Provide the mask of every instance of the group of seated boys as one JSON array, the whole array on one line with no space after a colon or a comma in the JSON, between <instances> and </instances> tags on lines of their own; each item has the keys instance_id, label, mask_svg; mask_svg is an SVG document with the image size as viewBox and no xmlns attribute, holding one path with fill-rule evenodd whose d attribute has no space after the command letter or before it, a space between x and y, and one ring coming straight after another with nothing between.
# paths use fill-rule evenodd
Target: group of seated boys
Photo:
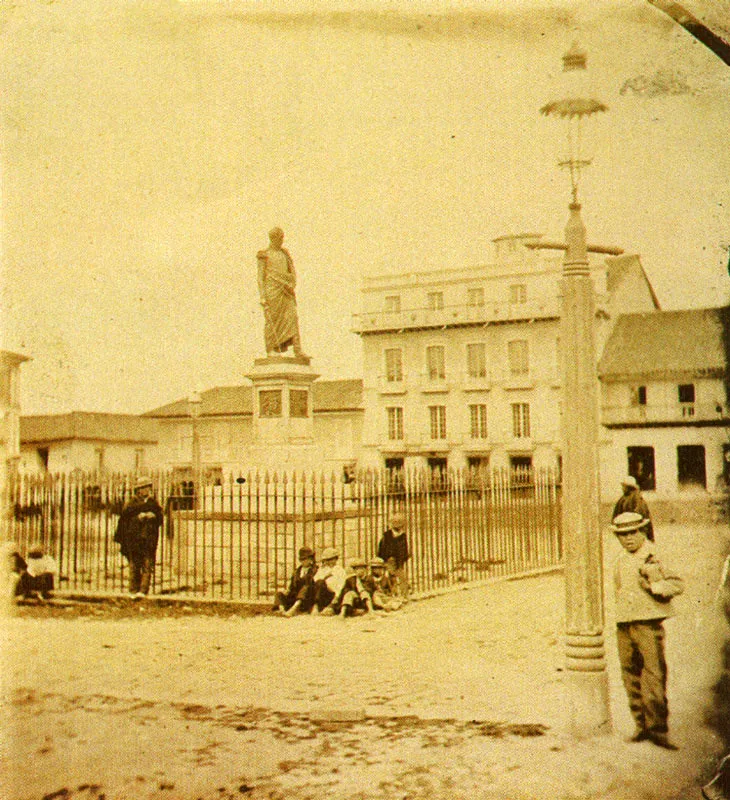
<instances>
[{"instance_id":1,"label":"group of seated boys","mask_svg":"<svg viewBox=\"0 0 730 800\"><path fill-rule=\"evenodd\" d=\"M332 615L346 617L372 612L394 611L401 607L405 599L398 595L392 573L392 567L379 557L372 558L369 562L362 558L354 558L348 561L347 570L339 564L339 555L334 548L326 548L322 553L320 565L315 564L315 553L309 547L302 547L299 551L299 564L293 572L287 593L277 592L275 610L288 617L301 613Z\"/></svg>"}]
</instances>

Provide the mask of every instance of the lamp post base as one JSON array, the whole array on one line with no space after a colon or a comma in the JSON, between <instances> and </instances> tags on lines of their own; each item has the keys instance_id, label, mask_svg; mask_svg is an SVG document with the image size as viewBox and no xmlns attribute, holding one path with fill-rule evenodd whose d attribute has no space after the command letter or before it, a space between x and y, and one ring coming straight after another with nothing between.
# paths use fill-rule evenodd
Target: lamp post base
<instances>
[{"instance_id":1,"label":"lamp post base","mask_svg":"<svg viewBox=\"0 0 730 800\"><path fill-rule=\"evenodd\" d=\"M608 677L605 670L598 672L585 672L568 669L565 678L565 690L568 733L578 739L586 739L599 735L609 734L613 731L609 707L609 692Z\"/></svg>"}]
</instances>

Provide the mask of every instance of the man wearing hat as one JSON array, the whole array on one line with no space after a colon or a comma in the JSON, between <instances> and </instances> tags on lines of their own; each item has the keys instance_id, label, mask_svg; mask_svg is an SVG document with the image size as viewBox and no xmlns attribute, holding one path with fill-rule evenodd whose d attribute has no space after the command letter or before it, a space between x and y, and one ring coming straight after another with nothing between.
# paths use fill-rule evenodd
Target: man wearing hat
<instances>
[{"instance_id":1,"label":"man wearing hat","mask_svg":"<svg viewBox=\"0 0 730 800\"><path fill-rule=\"evenodd\" d=\"M634 476L628 475L621 482L622 490L622 494L616 503L613 510L612 519L615 519L620 514L627 512L632 512L640 514L648 522L645 529L646 537L649 541L654 541L654 534L648 506L642 495L637 481Z\"/></svg>"},{"instance_id":2,"label":"man wearing hat","mask_svg":"<svg viewBox=\"0 0 730 800\"><path fill-rule=\"evenodd\" d=\"M333 605L334 609L343 619L358 612L364 613L373 611L373 603L371 595L364 583L368 568L367 561L363 558L354 558L349 561L347 576L339 595Z\"/></svg>"},{"instance_id":3,"label":"man wearing hat","mask_svg":"<svg viewBox=\"0 0 730 800\"><path fill-rule=\"evenodd\" d=\"M394 596L394 580L387 568L385 561L376 555L370 561L370 571L364 580L365 585L373 599L373 605L375 609L382 609L386 611L391 611L399 609L403 602L402 598Z\"/></svg>"},{"instance_id":4,"label":"man wearing hat","mask_svg":"<svg viewBox=\"0 0 730 800\"><path fill-rule=\"evenodd\" d=\"M410 558L406 527L406 515L401 512L394 512L390 518L390 525L385 531L378 545L377 555L384 560L389 570L395 579L398 593L404 602L408 601L409 588L406 570L406 563Z\"/></svg>"},{"instance_id":5,"label":"man wearing hat","mask_svg":"<svg viewBox=\"0 0 730 800\"><path fill-rule=\"evenodd\" d=\"M629 741L638 742L648 740L665 749L674 750L678 748L668 739L668 706L666 693L667 671L665 657L663 620L674 615L671 598L684 592L684 584L679 575L664 563L657 554L653 543L648 542L645 531L648 521L636 512L624 512L615 518L611 527L623 549L615 562L614 575L618 652L623 680L636 729Z\"/></svg>"},{"instance_id":6,"label":"man wearing hat","mask_svg":"<svg viewBox=\"0 0 730 800\"><path fill-rule=\"evenodd\" d=\"M298 555L299 564L292 573L287 594L277 592L275 609L289 618L300 612L305 613L311 610L314 600L314 577L316 570L313 550L306 546L299 549Z\"/></svg>"},{"instance_id":7,"label":"man wearing hat","mask_svg":"<svg viewBox=\"0 0 730 800\"><path fill-rule=\"evenodd\" d=\"M338 564L339 555L334 548L325 548L322 553L321 564L314 577L314 603L311 610L312 615L323 612L329 614L335 614L334 603L339 596L347 576L344 568Z\"/></svg>"},{"instance_id":8,"label":"man wearing hat","mask_svg":"<svg viewBox=\"0 0 730 800\"><path fill-rule=\"evenodd\" d=\"M133 497L122 510L115 534L114 541L120 544L121 554L128 560L130 569L129 586L130 595L136 599L148 594L155 560L160 528L163 520L162 508L152 495L154 482L149 478L141 477L135 481Z\"/></svg>"}]
</instances>

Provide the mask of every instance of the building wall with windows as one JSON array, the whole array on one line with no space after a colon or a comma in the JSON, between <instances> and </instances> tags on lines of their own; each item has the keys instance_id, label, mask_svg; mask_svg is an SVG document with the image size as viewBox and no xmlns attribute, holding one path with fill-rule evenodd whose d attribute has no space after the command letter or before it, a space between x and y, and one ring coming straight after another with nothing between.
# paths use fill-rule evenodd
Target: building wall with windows
<instances>
[{"instance_id":1,"label":"building wall with windows","mask_svg":"<svg viewBox=\"0 0 730 800\"><path fill-rule=\"evenodd\" d=\"M726 388L729 309L694 309L646 314L625 315L617 322L598 367L601 383L601 420L604 431L601 462L602 493L606 499L618 494L621 476L632 473L649 497L664 498L721 492L730 486L730 413Z\"/></svg>"},{"instance_id":2,"label":"building wall with windows","mask_svg":"<svg viewBox=\"0 0 730 800\"><path fill-rule=\"evenodd\" d=\"M536 233L497 238L494 262L473 267L373 276L363 282L363 311L355 316L354 327L363 340L364 390L363 462L370 466L483 466L500 467L514 465L556 466L559 462L561 356L559 294L563 255ZM658 304L636 256L605 258L606 247L589 257L597 298L596 339L599 352L624 302L631 308L656 309Z\"/></svg>"}]
</instances>

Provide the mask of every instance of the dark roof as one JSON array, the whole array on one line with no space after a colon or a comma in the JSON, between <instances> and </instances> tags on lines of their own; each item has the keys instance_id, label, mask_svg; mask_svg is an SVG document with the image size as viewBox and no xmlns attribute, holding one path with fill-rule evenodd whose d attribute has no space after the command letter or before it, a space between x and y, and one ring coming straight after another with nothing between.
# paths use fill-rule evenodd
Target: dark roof
<instances>
[{"instance_id":1,"label":"dark roof","mask_svg":"<svg viewBox=\"0 0 730 800\"><path fill-rule=\"evenodd\" d=\"M605 346L598 368L600 377L617 380L643 378L670 379L675 376L710 377L721 377L725 375L727 363L724 332L730 324L730 308L709 308L677 311L660 311L620 316Z\"/></svg>"},{"instance_id":2,"label":"dark roof","mask_svg":"<svg viewBox=\"0 0 730 800\"><path fill-rule=\"evenodd\" d=\"M141 418L136 415L115 414L86 412L71 412L66 414L48 415L20 416L20 443L39 443L75 439L116 442L156 443L158 438L155 420Z\"/></svg>"},{"instance_id":3,"label":"dark roof","mask_svg":"<svg viewBox=\"0 0 730 800\"><path fill-rule=\"evenodd\" d=\"M363 409L363 384L361 379L344 379L346 380L315 381L312 390L313 412L325 412ZM200 393L201 401L200 415L208 416L252 415L252 387L250 383L246 385L213 388ZM144 413L143 417L165 418L186 417L190 414L188 399L181 399L174 402Z\"/></svg>"}]
</instances>

